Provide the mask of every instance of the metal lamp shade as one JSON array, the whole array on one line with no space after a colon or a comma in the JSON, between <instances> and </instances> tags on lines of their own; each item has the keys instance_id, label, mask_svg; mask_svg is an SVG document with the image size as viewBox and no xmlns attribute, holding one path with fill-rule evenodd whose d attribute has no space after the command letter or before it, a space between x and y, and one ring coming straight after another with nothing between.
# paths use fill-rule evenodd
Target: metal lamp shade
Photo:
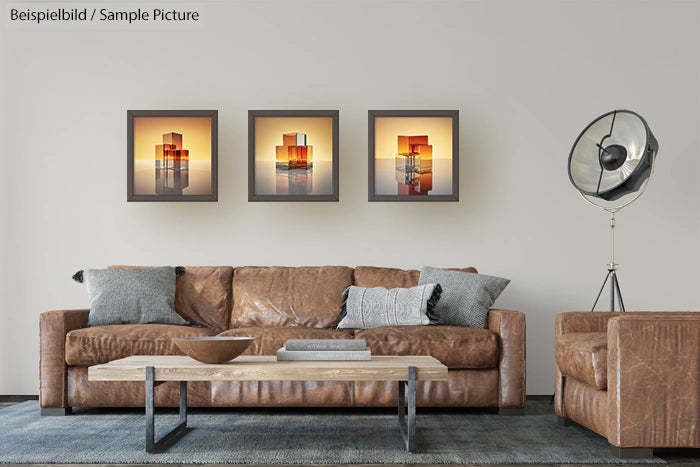
<instances>
[{"instance_id":1,"label":"metal lamp shade","mask_svg":"<svg viewBox=\"0 0 700 467\"><path fill-rule=\"evenodd\" d=\"M658 151L658 143L644 119L634 112L626 110L615 110L601 116L588 125L575 141L569 156L568 171L571 182L582 194L610 201L616 200L623 196L639 190L645 181L649 178L654 157Z\"/></svg>"}]
</instances>

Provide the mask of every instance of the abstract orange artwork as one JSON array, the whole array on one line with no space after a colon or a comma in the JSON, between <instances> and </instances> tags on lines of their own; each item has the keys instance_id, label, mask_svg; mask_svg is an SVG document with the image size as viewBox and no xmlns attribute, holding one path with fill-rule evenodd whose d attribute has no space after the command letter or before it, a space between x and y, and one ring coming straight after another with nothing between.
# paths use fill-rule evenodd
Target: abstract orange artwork
<instances>
[{"instance_id":1,"label":"abstract orange artwork","mask_svg":"<svg viewBox=\"0 0 700 467\"><path fill-rule=\"evenodd\" d=\"M253 110L249 112L249 201L338 201L338 110L321 111L305 110L296 111Z\"/></svg>"},{"instance_id":2,"label":"abstract orange artwork","mask_svg":"<svg viewBox=\"0 0 700 467\"><path fill-rule=\"evenodd\" d=\"M428 195L432 188L432 170L433 166L432 151L432 145L428 144L429 135L399 135L397 143L398 149L395 160L395 177L397 184L398 195Z\"/></svg>"},{"instance_id":3,"label":"abstract orange artwork","mask_svg":"<svg viewBox=\"0 0 700 467\"><path fill-rule=\"evenodd\" d=\"M303 133L286 133L282 135L283 137L283 145L276 147L276 170L289 170L300 169L307 170L313 167L313 146L307 145L306 141L307 135Z\"/></svg>"},{"instance_id":4,"label":"abstract orange artwork","mask_svg":"<svg viewBox=\"0 0 700 467\"><path fill-rule=\"evenodd\" d=\"M458 111L369 111L369 201L458 201Z\"/></svg>"},{"instance_id":5,"label":"abstract orange artwork","mask_svg":"<svg viewBox=\"0 0 700 467\"><path fill-rule=\"evenodd\" d=\"M217 111L138 111L132 110L128 113L128 153L127 157L128 181L127 201L217 201Z\"/></svg>"}]
</instances>

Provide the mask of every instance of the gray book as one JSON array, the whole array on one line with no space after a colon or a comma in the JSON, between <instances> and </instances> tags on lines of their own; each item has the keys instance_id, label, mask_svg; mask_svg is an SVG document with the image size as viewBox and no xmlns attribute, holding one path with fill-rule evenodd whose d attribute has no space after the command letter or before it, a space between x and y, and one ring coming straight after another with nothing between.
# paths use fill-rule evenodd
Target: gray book
<instances>
[{"instance_id":1,"label":"gray book","mask_svg":"<svg viewBox=\"0 0 700 467\"><path fill-rule=\"evenodd\" d=\"M366 342L364 339L290 339L285 342L285 349L289 351L349 351L354 350L358 351L367 349Z\"/></svg>"},{"instance_id":2,"label":"gray book","mask_svg":"<svg viewBox=\"0 0 700 467\"><path fill-rule=\"evenodd\" d=\"M308 361L312 360L337 361L348 361L371 360L371 353L369 349L361 350L353 350L331 351L327 350L319 351L304 350L300 351L289 350L282 348L277 351L277 361Z\"/></svg>"}]
</instances>

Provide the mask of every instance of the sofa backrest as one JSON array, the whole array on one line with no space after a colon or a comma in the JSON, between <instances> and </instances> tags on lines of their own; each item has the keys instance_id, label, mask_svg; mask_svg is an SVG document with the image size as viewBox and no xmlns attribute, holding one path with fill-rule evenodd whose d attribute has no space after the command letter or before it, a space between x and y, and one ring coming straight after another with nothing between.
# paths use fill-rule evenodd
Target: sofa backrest
<instances>
[{"instance_id":1,"label":"sofa backrest","mask_svg":"<svg viewBox=\"0 0 700 467\"><path fill-rule=\"evenodd\" d=\"M342 291L353 283L353 269L344 266L298 267L267 267L249 266L235 268L233 280L233 308L231 314L230 327L275 326L300 326L320 328L328 328L336 322L341 311L343 298Z\"/></svg>"},{"instance_id":2,"label":"sofa backrest","mask_svg":"<svg viewBox=\"0 0 700 467\"><path fill-rule=\"evenodd\" d=\"M234 268L230 266L186 266L185 274L176 278L175 310L187 321L205 326L217 332L232 328L267 326L301 326L319 328L327 328L336 323L342 308L343 292L348 286L398 288L418 285L420 271L370 266L358 266L354 269L346 266L290 267L247 266ZM458 271L476 273L475 267L449 269ZM123 268L144 267L140 266L109 266Z\"/></svg>"},{"instance_id":3,"label":"sofa backrest","mask_svg":"<svg viewBox=\"0 0 700 467\"><path fill-rule=\"evenodd\" d=\"M357 266L354 271L354 280L353 285L360 287L382 287L390 289L399 287L404 288L417 286L420 276L420 270L406 270L395 268L390 268L370 266ZM446 268L450 270L471 273L478 273L474 267L467 268Z\"/></svg>"},{"instance_id":4,"label":"sofa backrest","mask_svg":"<svg viewBox=\"0 0 700 467\"><path fill-rule=\"evenodd\" d=\"M203 325L219 332L228 329L232 304L232 282L234 269L230 266L192 266L186 268L185 274L176 278L175 310L188 321Z\"/></svg>"},{"instance_id":5,"label":"sofa backrest","mask_svg":"<svg viewBox=\"0 0 700 467\"><path fill-rule=\"evenodd\" d=\"M393 288L405 288L417 286L421 271L415 270L406 270L394 268L390 268L370 266L357 266L354 270L354 276L353 285L360 287L382 287L390 289Z\"/></svg>"}]
</instances>

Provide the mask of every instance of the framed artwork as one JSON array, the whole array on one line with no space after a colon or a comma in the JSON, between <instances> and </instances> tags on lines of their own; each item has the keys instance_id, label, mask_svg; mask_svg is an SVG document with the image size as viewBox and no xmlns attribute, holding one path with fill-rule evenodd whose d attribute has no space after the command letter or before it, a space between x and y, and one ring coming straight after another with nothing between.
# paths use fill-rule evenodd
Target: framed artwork
<instances>
[{"instance_id":1,"label":"framed artwork","mask_svg":"<svg viewBox=\"0 0 700 467\"><path fill-rule=\"evenodd\" d=\"M339 110L249 110L248 153L249 157L248 172L249 201L339 201L339 169L338 165L339 145Z\"/></svg>"},{"instance_id":2,"label":"framed artwork","mask_svg":"<svg viewBox=\"0 0 700 467\"><path fill-rule=\"evenodd\" d=\"M217 201L218 195L217 176L218 132L218 110L127 110L127 201Z\"/></svg>"},{"instance_id":3,"label":"framed artwork","mask_svg":"<svg viewBox=\"0 0 700 467\"><path fill-rule=\"evenodd\" d=\"M369 168L368 173L369 201L459 201L458 169L459 133L458 110L395 110L391 111L377 110L370 110L368 114L369 120L368 140Z\"/></svg>"}]
</instances>

